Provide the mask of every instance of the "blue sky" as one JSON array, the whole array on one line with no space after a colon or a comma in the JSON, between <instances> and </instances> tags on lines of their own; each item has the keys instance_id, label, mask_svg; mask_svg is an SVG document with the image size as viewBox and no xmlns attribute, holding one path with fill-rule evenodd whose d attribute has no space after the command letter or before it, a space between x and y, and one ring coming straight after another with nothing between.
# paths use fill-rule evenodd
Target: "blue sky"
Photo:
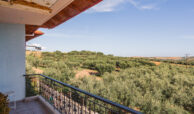
<instances>
[{"instance_id":1,"label":"blue sky","mask_svg":"<svg viewBox=\"0 0 194 114\"><path fill-rule=\"evenodd\" d=\"M45 47L44 51L52 51L59 50L65 52L76 50L83 50L98 51L103 52L106 54L113 54L119 56L184 56L184 54L189 53L190 55L194 55L194 0L104 0L103 2L81 14L53 29L40 29L46 34L42 36L32 40L27 43L30 44L39 44L44 47Z\"/></svg>"}]
</instances>

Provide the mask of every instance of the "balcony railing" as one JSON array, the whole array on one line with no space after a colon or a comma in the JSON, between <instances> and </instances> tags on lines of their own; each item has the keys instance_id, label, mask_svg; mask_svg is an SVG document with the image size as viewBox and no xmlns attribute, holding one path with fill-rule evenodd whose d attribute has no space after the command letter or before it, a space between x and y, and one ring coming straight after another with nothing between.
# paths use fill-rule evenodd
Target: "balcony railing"
<instances>
[{"instance_id":1,"label":"balcony railing","mask_svg":"<svg viewBox=\"0 0 194 114\"><path fill-rule=\"evenodd\" d=\"M92 94L80 89L67 84L51 78L47 76L40 74L30 74L26 75L23 76L26 76L27 83L26 87L29 95L30 92L32 96L33 95L40 95L47 101L57 110L61 113L66 114L132 114L141 114L141 112L136 111L125 106L116 103L98 96Z\"/></svg>"}]
</instances>

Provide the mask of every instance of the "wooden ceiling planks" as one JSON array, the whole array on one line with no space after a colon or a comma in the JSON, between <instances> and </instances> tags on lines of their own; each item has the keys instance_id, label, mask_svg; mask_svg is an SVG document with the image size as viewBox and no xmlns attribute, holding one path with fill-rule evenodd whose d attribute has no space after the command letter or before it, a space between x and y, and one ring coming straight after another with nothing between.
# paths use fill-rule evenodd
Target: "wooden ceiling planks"
<instances>
[{"instance_id":1,"label":"wooden ceiling planks","mask_svg":"<svg viewBox=\"0 0 194 114\"><path fill-rule=\"evenodd\" d=\"M102 1L103 0L74 0L72 3L62 10L56 15L51 19L49 20L40 27L48 28L50 29L55 27L64 22L77 15L89 8Z\"/></svg>"},{"instance_id":2,"label":"wooden ceiling planks","mask_svg":"<svg viewBox=\"0 0 194 114\"><path fill-rule=\"evenodd\" d=\"M50 19L42 25L41 26L31 25L26 25L26 34L32 34L39 28L46 28L50 29L55 27L63 23L77 15L91 7L102 1L103 0L74 0L71 4L66 7L57 14ZM26 41L29 41L29 38L28 40L26 36Z\"/></svg>"},{"instance_id":3,"label":"wooden ceiling planks","mask_svg":"<svg viewBox=\"0 0 194 114\"><path fill-rule=\"evenodd\" d=\"M10 3L13 4L18 4L25 5L31 7L38 8L44 10L46 10L50 12L52 11L52 9L48 7L37 4L37 3L25 1L26 0L11 0Z\"/></svg>"},{"instance_id":4,"label":"wooden ceiling planks","mask_svg":"<svg viewBox=\"0 0 194 114\"><path fill-rule=\"evenodd\" d=\"M34 33L39 27L40 26L32 25L25 25L25 30L26 28L25 32L26 30L26 39L25 37L26 42L36 37L40 36L41 35L28 36L29 35L35 34Z\"/></svg>"},{"instance_id":5,"label":"wooden ceiling planks","mask_svg":"<svg viewBox=\"0 0 194 114\"><path fill-rule=\"evenodd\" d=\"M39 27L40 26L32 25L25 25L26 33L27 34L33 34Z\"/></svg>"}]
</instances>

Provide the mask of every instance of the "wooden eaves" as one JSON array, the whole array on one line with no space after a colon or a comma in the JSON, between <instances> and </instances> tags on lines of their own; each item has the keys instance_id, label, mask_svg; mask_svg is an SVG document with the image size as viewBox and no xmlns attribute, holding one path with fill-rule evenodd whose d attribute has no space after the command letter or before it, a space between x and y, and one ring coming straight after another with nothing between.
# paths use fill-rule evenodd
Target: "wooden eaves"
<instances>
[{"instance_id":1,"label":"wooden eaves","mask_svg":"<svg viewBox=\"0 0 194 114\"><path fill-rule=\"evenodd\" d=\"M71 4L66 7L57 14L51 18L46 22L43 24L39 26L35 25L26 25L26 34L33 34L37 29L42 28L46 28L51 29L63 23L77 15L91 7L102 1L103 0L74 0ZM32 40L30 39L29 39L26 35L26 41Z\"/></svg>"}]
</instances>

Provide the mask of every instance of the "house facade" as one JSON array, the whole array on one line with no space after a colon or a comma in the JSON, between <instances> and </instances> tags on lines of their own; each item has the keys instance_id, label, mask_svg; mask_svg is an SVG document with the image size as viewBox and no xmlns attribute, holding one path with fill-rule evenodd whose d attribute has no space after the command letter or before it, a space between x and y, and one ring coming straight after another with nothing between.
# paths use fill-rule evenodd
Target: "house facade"
<instances>
[{"instance_id":1,"label":"house facade","mask_svg":"<svg viewBox=\"0 0 194 114\"><path fill-rule=\"evenodd\" d=\"M10 90L15 92L16 100L20 100L25 98L25 77L23 76L25 73L25 46L26 42L42 34L36 31L40 28L46 28L51 29L59 25L75 16L89 8L100 2L102 0L29 0L0 0L0 91L10 91Z\"/></svg>"}]
</instances>

